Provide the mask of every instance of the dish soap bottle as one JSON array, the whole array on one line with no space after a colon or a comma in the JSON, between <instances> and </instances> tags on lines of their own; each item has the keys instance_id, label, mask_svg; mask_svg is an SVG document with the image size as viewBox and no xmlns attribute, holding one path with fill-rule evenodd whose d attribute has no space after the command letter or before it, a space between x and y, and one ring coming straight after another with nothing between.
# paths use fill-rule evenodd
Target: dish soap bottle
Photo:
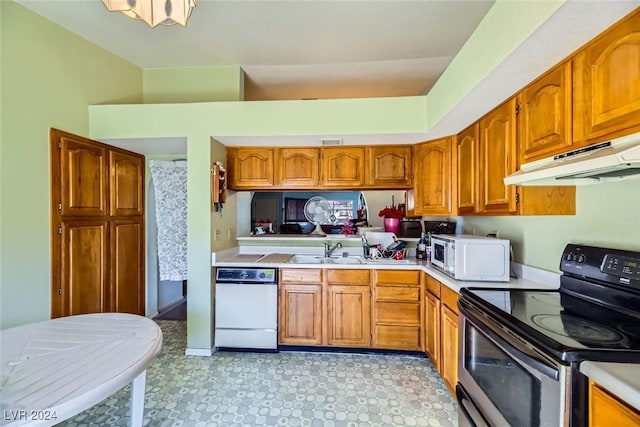
<instances>
[{"instance_id":1,"label":"dish soap bottle","mask_svg":"<svg viewBox=\"0 0 640 427\"><path fill-rule=\"evenodd\" d=\"M427 240L424 232L421 232L421 235L419 240L417 244L416 257L416 258L421 259L426 259L427 255Z\"/></svg>"}]
</instances>

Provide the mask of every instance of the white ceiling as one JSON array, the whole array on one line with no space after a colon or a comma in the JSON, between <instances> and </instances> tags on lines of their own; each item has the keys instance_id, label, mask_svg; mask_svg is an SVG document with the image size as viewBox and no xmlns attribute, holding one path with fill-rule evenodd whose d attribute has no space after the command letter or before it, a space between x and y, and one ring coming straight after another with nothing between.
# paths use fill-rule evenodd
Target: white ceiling
<instances>
[{"instance_id":1,"label":"white ceiling","mask_svg":"<svg viewBox=\"0 0 640 427\"><path fill-rule=\"evenodd\" d=\"M282 0L198 0L186 28L179 26L150 28L117 12L108 12L100 0L16 0L35 12L142 68L240 65L245 72L245 100L405 96L425 94L464 44L494 2L486 0L386 0ZM323 138L344 138L344 144L418 141L458 132L637 6L638 0L567 0L550 19L468 94L425 135L324 135L278 138L276 143L291 145L315 145ZM265 137L229 137L213 135L227 145L258 145L265 142ZM124 144L126 148L137 151L136 146Z\"/></svg>"},{"instance_id":2,"label":"white ceiling","mask_svg":"<svg viewBox=\"0 0 640 427\"><path fill-rule=\"evenodd\" d=\"M144 69L153 68L227 65L240 65L247 75L245 100L268 99L339 98L419 95L424 92L443 71L493 4L493 0L442 1L424 0L402 1L370 1L290 0L284 1L198 0L186 27L177 26L159 26L153 29L118 12L108 12L101 0L18 0L21 4Z\"/></svg>"}]
</instances>

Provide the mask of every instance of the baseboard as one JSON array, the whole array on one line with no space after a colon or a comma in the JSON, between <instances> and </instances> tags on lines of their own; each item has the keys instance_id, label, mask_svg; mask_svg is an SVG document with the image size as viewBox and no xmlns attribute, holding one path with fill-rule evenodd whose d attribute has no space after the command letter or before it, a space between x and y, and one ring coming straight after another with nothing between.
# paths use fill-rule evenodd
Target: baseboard
<instances>
[{"instance_id":1,"label":"baseboard","mask_svg":"<svg viewBox=\"0 0 640 427\"><path fill-rule=\"evenodd\" d=\"M185 351L185 355L188 356L200 356L209 357L213 355L216 351L216 347L209 349L195 349L187 348Z\"/></svg>"},{"instance_id":2,"label":"baseboard","mask_svg":"<svg viewBox=\"0 0 640 427\"><path fill-rule=\"evenodd\" d=\"M156 315L160 315L178 306L186 301L186 297L183 297L170 303L160 308L158 308L158 314Z\"/></svg>"}]
</instances>

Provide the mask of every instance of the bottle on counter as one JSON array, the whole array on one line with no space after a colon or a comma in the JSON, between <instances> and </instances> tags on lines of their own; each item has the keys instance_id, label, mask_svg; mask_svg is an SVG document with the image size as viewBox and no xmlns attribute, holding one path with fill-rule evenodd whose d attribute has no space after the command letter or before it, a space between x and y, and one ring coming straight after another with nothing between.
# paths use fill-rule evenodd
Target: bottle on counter
<instances>
[{"instance_id":1,"label":"bottle on counter","mask_svg":"<svg viewBox=\"0 0 640 427\"><path fill-rule=\"evenodd\" d=\"M426 259L427 253L427 240L424 232L421 232L421 235L419 240L417 244L416 254L416 258L421 259Z\"/></svg>"}]
</instances>

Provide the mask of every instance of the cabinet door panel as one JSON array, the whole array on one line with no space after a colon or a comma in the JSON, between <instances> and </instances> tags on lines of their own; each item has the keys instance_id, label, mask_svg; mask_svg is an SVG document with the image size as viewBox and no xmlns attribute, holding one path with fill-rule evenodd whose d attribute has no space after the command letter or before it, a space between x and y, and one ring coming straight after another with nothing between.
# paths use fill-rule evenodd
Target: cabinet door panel
<instances>
[{"instance_id":1,"label":"cabinet door panel","mask_svg":"<svg viewBox=\"0 0 640 427\"><path fill-rule=\"evenodd\" d=\"M264 188L273 187L274 181L274 150L266 148L238 148L234 149L228 149L228 160L229 168L228 175L230 178L229 184L231 189L242 188L250 189L255 188Z\"/></svg>"},{"instance_id":2,"label":"cabinet door panel","mask_svg":"<svg viewBox=\"0 0 640 427\"><path fill-rule=\"evenodd\" d=\"M370 286L354 286L328 285L327 290L328 303L327 308L328 313L327 326L327 341L328 345L351 347L370 347L371 341Z\"/></svg>"},{"instance_id":3,"label":"cabinet door panel","mask_svg":"<svg viewBox=\"0 0 640 427\"><path fill-rule=\"evenodd\" d=\"M111 259L110 290L112 303L110 309L111 311L144 315L145 311L144 272L144 244L143 240L144 233L142 224L136 220L118 220L112 222L111 229L110 247Z\"/></svg>"},{"instance_id":4,"label":"cabinet door panel","mask_svg":"<svg viewBox=\"0 0 640 427\"><path fill-rule=\"evenodd\" d=\"M589 381L589 427L607 427L611 426L622 427L631 427L640 425L640 412L621 401L616 397L600 387L592 381Z\"/></svg>"},{"instance_id":5,"label":"cabinet door panel","mask_svg":"<svg viewBox=\"0 0 640 427\"><path fill-rule=\"evenodd\" d=\"M61 215L107 215L108 171L107 162L108 162L106 149L95 144L87 143L82 140L64 136L60 140L61 188Z\"/></svg>"},{"instance_id":6,"label":"cabinet door panel","mask_svg":"<svg viewBox=\"0 0 640 427\"><path fill-rule=\"evenodd\" d=\"M516 132L515 97L486 115L480 120L481 176L480 190L481 196L481 213L516 213L516 186L506 186L503 181L504 177L516 172Z\"/></svg>"},{"instance_id":7,"label":"cabinet door panel","mask_svg":"<svg viewBox=\"0 0 640 427\"><path fill-rule=\"evenodd\" d=\"M364 147L334 147L322 149L322 185L329 187L352 187L364 185Z\"/></svg>"},{"instance_id":8,"label":"cabinet door panel","mask_svg":"<svg viewBox=\"0 0 640 427\"><path fill-rule=\"evenodd\" d=\"M572 100L571 89L571 61L552 70L523 90L518 96L519 118L520 164L542 158L568 150L572 144L571 119L571 104Z\"/></svg>"},{"instance_id":9,"label":"cabinet door panel","mask_svg":"<svg viewBox=\"0 0 640 427\"><path fill-rule=\"evenodd\" d=\"M452 199L451 184L452 180L451 171L451 138L447 138L419 144L415 148L414 162L415 166L414 199L414 210L416 215L446 215L451 213Z\"/></svg>"},{"instance_id":10,"label":"cabinet door panel","mask_svg":"<svg viewBox=\"0 0 640 427\"><path fill-rule=\"evenodd\" d=\"M454 312L443 306L441 314L442 328L442 347L440 371L444 382L451 393L455 396L455 389L458 379L458 317Z\"/></svg>"},{"instance_id":11,"label":"cabinet door panel","mask_svg":"<svg viewBox=\"0 0 640 427\"><path fill-rule=\"evenodd\" d=\"M435 368L440 372L440 365L441 361L440 350L440 318L441 314L440 304L440 300L427 291L425 301L425 321L426 325L425 330L425 349Z\"/></svg>"},{"instance_id":12,"label":"cabinet door panel","mask_svg":"<svg viewBox=\"0 0 640 427\"><path fill-rule=\"evenodd\" d=\"M376 325L373 336L373 347L379 349L393 349L407 351L417 351L421 350L421 339L420 341L421 328L417 326L382 325L381 325Z\"/></svg>"},{"instance_id":13,"label":"cabinet door panel","mask_svg":"<svg viewBox=\"0 0 640 427\"><path fill-rule=\"evenodd\" d=\"M62 261L61 288L63 296L63 314L72 315L103 312L108 311L107 297L108 251L108 222L103 220L71 220L62 222Z\"/></svg>"},{"instance_id":14,"label":"cabinet door panel","mask_svg":"<svg viewBox=\"0 0 640 427\"><path fill-rule=\"evenodd\" d=\"M299 285L291 284L281 285L279 313L280 318L279 323L279 340L281 344L304 345L318 345L322 344L322 287L320 284L316 285L304 284Z\"/></svg>"},{"instance_id":15,"label":"cabinet door panel","mask_svg":"<svg viewBox=\"0 0 640 427\"><path fill-rule=\"evenodd\" d=\"M110 163L110 195L111 215L116 216L142 215L144 208L144 158L140 156L136 156L114 151L109 151Z\"/></svg>"},{"instance_id":16,"label":"cabinet door panel","mask_svg":"<svg viewBox=\"0 0 640 427\"><path fill-rule=\"evenodd\" d=\"M278 170L278 177L276 185L280 186L295 187L317 187L319 184L319 149L315 148L281 148L277 150L278 154L277 168Z\"/></svg>"},{"instance_id":17,"label":"cabinet door panel","mask_svg":"<svg viewBox=\"0 0 640 427\"><path fill-rule=\"evenodd\" d=\"M575 62L574 82L576 93L574 104L574 124L578 133L575 137L585 145L640 130L640 13L636 12L605 32L589 44L576 55Z\"/></svg>"},{"instance_id":18,"label":"cabinet door panel","mask_svg":"<svg viewBox=\"0 0 640 427\"><path fill-rule=\"evenodd\" d=\"M367 163L368 167L367 182L367 186L375 186L381 188L407 188L412 186L412 146L382 146L380 147L369 147L367 150Z\"/></svg>"},{"instance_id":19,"label":"cabinet door panel","mask_svg":"<svg viewBox=\"0 0 640 427\"><path fill-rule=\"evenodd\" d=\"M459 215L477 213L478 207L478 175L479 153L479 132L478 123L475 124L464 130L458 135L456 143L457 169L458 176L457 185L457 210Z\"/></svg>"}]
</instances>

